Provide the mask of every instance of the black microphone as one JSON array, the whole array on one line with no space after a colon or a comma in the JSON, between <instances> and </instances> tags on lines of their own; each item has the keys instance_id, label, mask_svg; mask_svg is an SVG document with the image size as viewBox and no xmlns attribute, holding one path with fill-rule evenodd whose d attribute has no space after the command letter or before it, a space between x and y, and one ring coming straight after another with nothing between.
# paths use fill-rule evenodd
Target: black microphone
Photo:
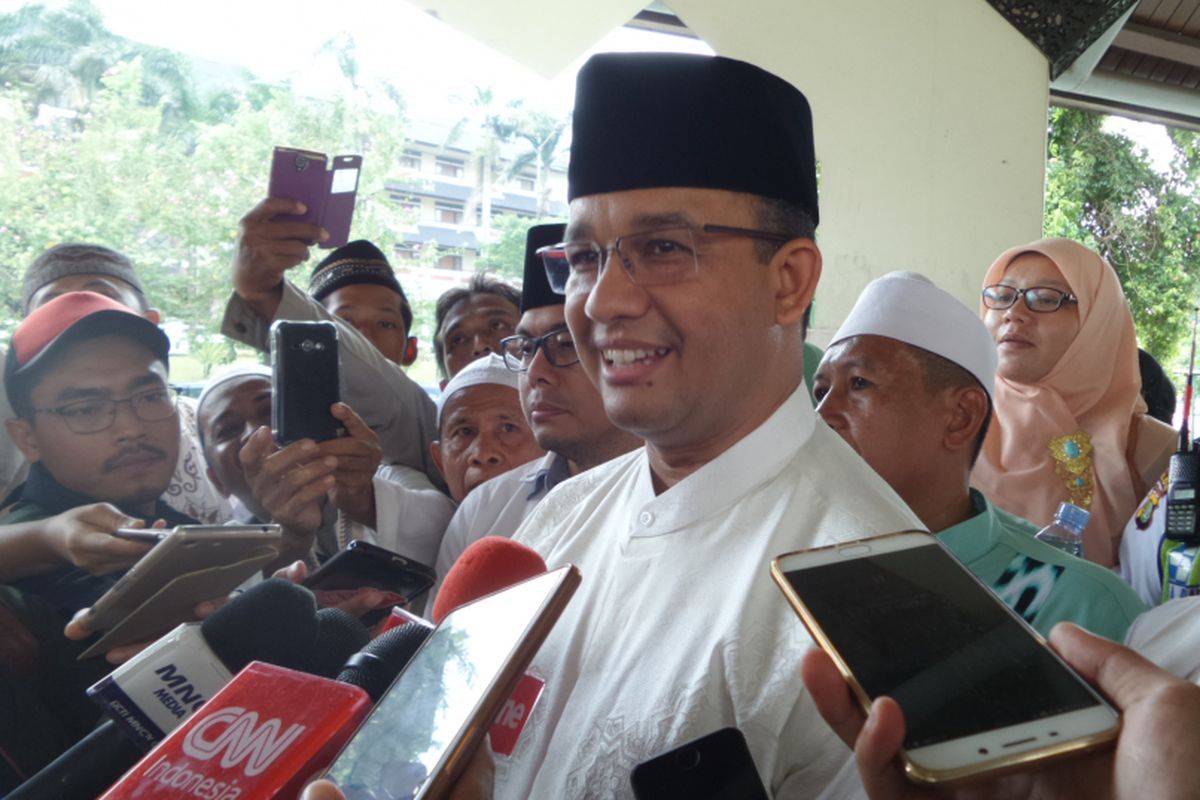
<instances>
[{"instance_id":1,"label":"black microphone","mask_svg":"<svg viewBox=\"0 0 1200 800\"><path fill-rule=\"evenodd\" d=\"M50 800L93 800L138 761L158 740L150 740L147 724L136 722L149 708L183 710L163 735L179 725L222 686L211 687L203 696L187 679L193 675L237 672L254 659L295 669L324 668L327 675L336 674L338 665L370 636L364 627L349 614L317 612L313 595L307 589L278 578L256 585L218 610L201 623L189 623L171 632L92 688L104 686L102 696L124 713L107 720L7 796L12 800L43 798ZM113 677L124 670L126 679L117 682Z\"/></svg>"}]
</instances>

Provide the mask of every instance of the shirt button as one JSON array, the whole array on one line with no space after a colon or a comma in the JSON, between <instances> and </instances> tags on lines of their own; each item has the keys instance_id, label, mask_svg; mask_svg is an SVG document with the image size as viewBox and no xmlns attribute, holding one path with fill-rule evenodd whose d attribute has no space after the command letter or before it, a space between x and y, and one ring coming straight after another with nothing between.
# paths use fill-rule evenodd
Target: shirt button
<instances>
[{"instance_id":1,"label":"shirt button","mask_svg":"<svg viewBox=\"0 0 1200 800\"><path fill-rule=\"evenodd\" d=\"M655 515L651 512L647 511L642 511L639 516L639 522L644 526L648 527L652 525L655 519Z\"/></svg>"}]
</instances>

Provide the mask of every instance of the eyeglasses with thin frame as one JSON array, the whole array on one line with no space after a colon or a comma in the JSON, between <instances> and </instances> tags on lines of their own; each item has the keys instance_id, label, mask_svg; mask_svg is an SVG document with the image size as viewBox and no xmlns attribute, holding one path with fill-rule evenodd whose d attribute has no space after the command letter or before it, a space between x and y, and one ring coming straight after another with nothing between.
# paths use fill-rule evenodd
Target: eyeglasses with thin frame
<instances>
[{"instance_id":1,"label":"eyeglasses with thin frame","mask_svg":"<svg viewBox=\"0 0 1200 800\"><path fill-rule=\"evenodd\" d=\"M789 235L760 230L711 224L699 226L678 225L625 235L616 239L612 246L606 248L593 241L566 242L536 251L542 256L551 288L560 294L575 295L590 291L608 260L609 254L613 252L634 285L649 286L670 284L692 279L699 271L696 243L696 233L743 237L783 244L795 237Z\"/></svg>"},{"instance_id":2,"label":"eyeglasses with thin frame","mask_svg":"<svg viewBox=\"0 0 1200 800\"><path fill-rule=\"evenodd\" d=\"M982 293L983 303L988 309L1001 310L1011 308L1021 297L1030 311L1038 313L1050 313L1058 310L1065 304L1073 304L1078 302L1077 297L1071 293L1051 287L1037 286L1022 289L1005 284L994 284L984 288Z\"/></svg>"},{"instance_id":3,"label":"eyeglasses with thin frame","mask_svg":"<svg viewBox=\"0 0 1200 800\"><path fill-rule=\"evenodd\" d=\"M136 418L144 422L157 422L170 419L176 412L177 397L169 387L159 387L139 392L125 398L115 399L100 398L80 400L54 407L33 408L36 413L54 415L60 417L69 430L77 434L88 434L101 432L111 427L115 420L118 406L122 404L128 404Z\"/></svg>"},{"instance_id":4,"label":"eyeglasses with thin frame","mask_svg":"<svg viewBox=\"0 0 1200 800\"><path fill-rule=\"evenodd\" d=\"M499 344L506 365L511 371L524 372L528 370L540 348L553 367L566 367L578 363L580 359L569 330L564 327L539 337L531 337L519 334L502 339Z\"/></svg>"}]
</instances>

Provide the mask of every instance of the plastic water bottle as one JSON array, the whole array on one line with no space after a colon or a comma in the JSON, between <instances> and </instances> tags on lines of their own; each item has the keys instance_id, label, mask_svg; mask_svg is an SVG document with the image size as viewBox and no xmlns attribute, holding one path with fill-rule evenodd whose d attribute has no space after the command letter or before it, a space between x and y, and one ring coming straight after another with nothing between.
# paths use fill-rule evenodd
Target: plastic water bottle
<instances>
[{"instance_id":1,"label":"plastic water bottle","mask_svg":"<svg viewBox=\"0 0 1200 800\"><path fill-rule=\"evenodd\" d=\"M1036 534L1036 538L1052 546L1078 557L1083 557L1083 532L1090 518L1089 512L1070 503L1064 502L1058 506L1054 521Z\"/></svg>"}]
</instances>

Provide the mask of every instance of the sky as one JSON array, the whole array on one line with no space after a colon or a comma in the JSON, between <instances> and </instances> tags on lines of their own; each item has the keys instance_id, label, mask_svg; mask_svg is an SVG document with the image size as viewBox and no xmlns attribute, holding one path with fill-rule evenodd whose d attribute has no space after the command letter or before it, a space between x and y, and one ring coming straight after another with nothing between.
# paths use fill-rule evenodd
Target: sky
<instances>
[{"instance_id":1,"label":"sky","mask_svg":"<svg viewBox=\"0 0 1200 800\"><path fill-rule=\"evenodd\" d=\"M243 66L268 83L289 80L300 93L324 98L344 85L331 58L314 59L313 54L340 31L350 32L356 42L363 79L382 76L400 87L412 118L451 124L462 116L458 100L469 101L475 86L493 86L501 101L524 97L526 107L564 117L573 105L574 75L587 56L599 51L661 50L712 53L701 40L618 27L554 78L547 79L402 0L340 0L335 5L315 0L292 0L283 13L278 3L249 0L207 0L204 5L142 0L94 0L110 30L134 40L154 44L216 62ZM1173 150L1162 125L1113 117L1106 124L1106 129L1122 133L1143 147L1157 170L1166 170ZM0 0L0 10L8 11L23 5L25 0ZM50 5L66 4L61 0L51 0Z\"/></svg>"},{"instance_id":2,"label":"sky","mask_svg":"<svg viewBox=\"0 0 1200 800\"><path fill-rule=\"evenodd\" d=\"M494 86L500 99L526 98L526 106L564 117L573 105L574 74L590 53L603 50L676 50L712 53L705 43L677 36L618 28L551 81L401 0L340 0L335 4L310 0L292 0L281 13L281 4L248 0L208 0L201 4L138 0L93 0L111 31L137 41L154 44L217 62L244 66L268 83L289 79L299 92L321 98L343 85L331 60L314 60L313 53L340 31L351 33L356 43L363 77L380 76L394 82L403 92L412 117L425 117L442 109L458 118L462 113L445 108L456 96L469 100L475 86ZM2 0L0 7L16 7L22 3Z\"/></svg>"}]
</instances>

